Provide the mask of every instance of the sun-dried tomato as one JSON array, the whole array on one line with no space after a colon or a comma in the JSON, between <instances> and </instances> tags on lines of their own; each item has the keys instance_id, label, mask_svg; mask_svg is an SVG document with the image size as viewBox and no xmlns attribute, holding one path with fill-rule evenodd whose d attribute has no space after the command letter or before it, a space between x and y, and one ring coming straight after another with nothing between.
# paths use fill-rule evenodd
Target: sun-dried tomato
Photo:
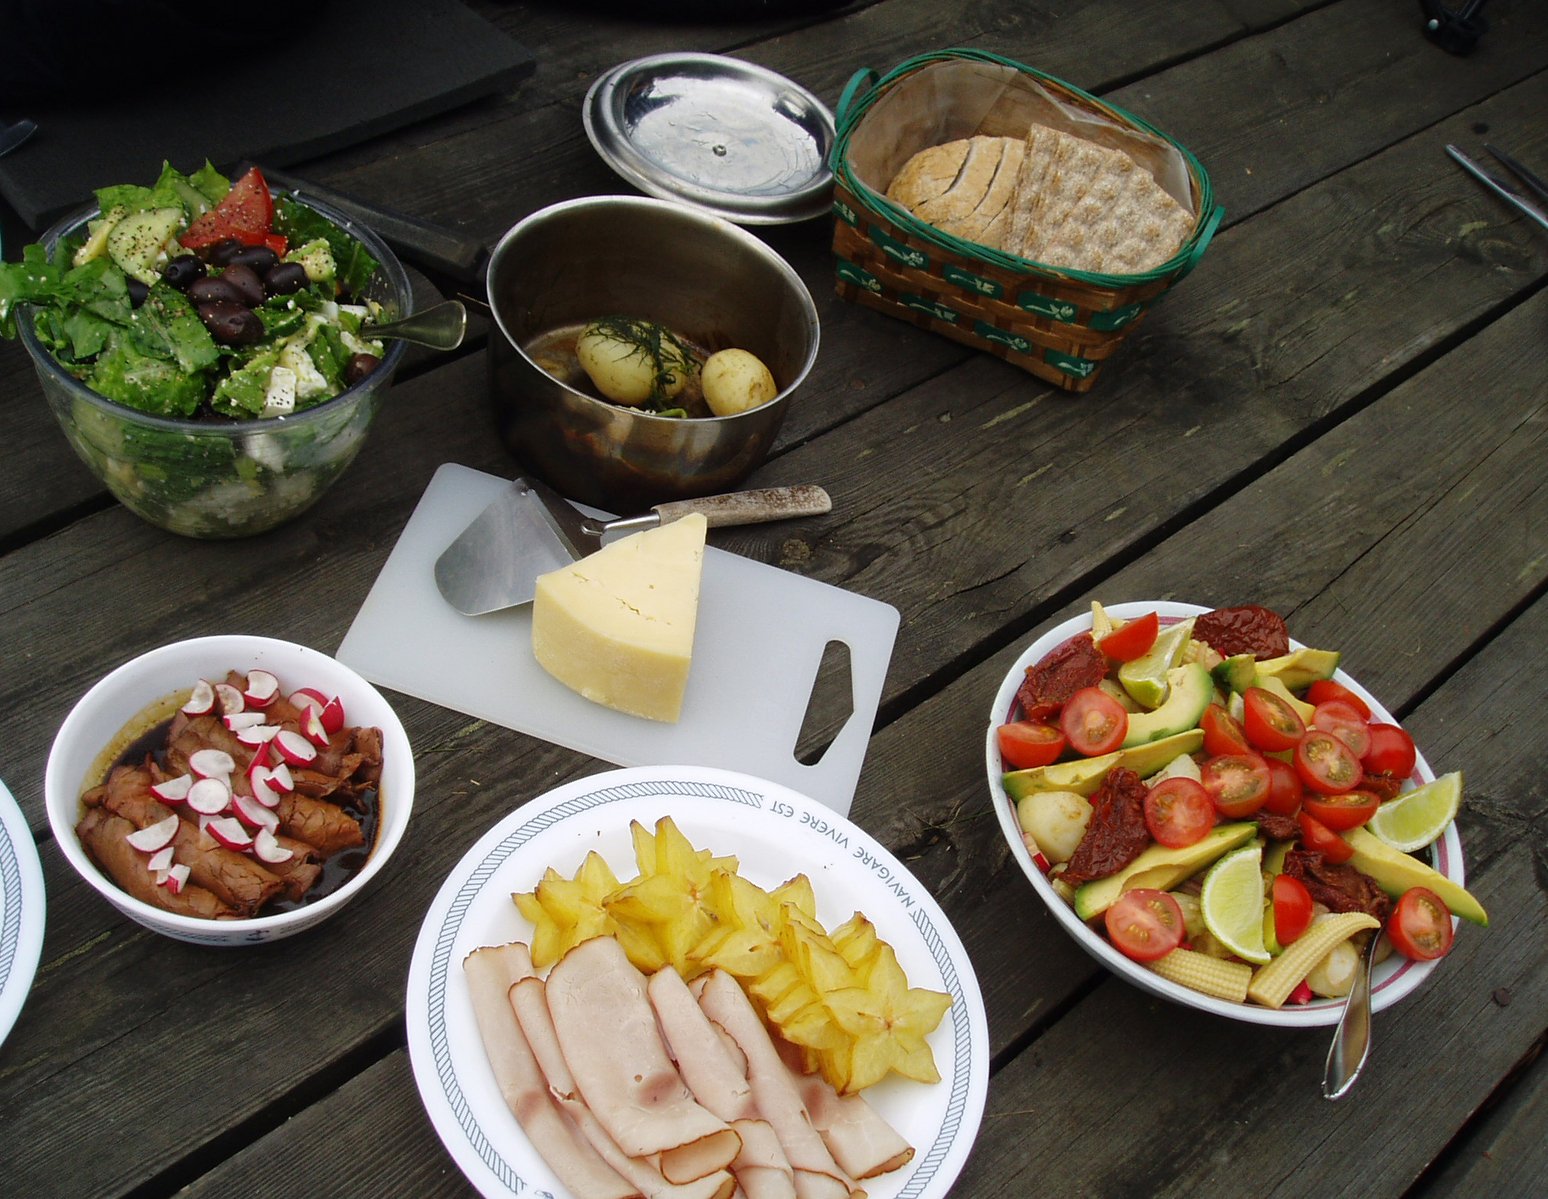
<instances>
[{"instance_id":1,"label":"sun-dried tomato","mask_svg":"<svg viewBox=\"0 0 1548 1199\"><path fill-rule=\"evenodd\" d=\"M1192 635L1194 639L1206 642L1218 653L1225 657L1249 653L1259 660L1280 656L1289 652L1289 638L1285 621L1276 612L1258 605L1242 605L1218 609L1196 617Z\"/></svg>"},{"instance_id":2,"label":"sun-dried tomato","mask_svg":"<svg viewBox=\"0 0 1548 1199\"><path fill-rule=\"evenodd\" d=\"M1132 862L1152 841L1144 816L1144 804L1147 788L1137 772L1115 765L1091 799L1093 810L1084 835L1060 878L1072 886L1114 874Z\"/></svg>"},{"instance_id":3,"label":"sun-dried tomato","mask_svg":"<svg viewBox=\"0 0 1548 1199\"><path fill-rule=\"evenodd\" d=\"M1098 684L1106 674L1106 660L1089 633L1081 633L1051 651L1038 663L1027 668L1026 677L1016 696L1025 719L1042 720L1057 713L1075 692Z\"/></svg>"},{"instance_id":4,"label":"sun-dried tomato","mask_svg":"<svg viewBox=\"0 0 1548 1199\"><path fill-rule=\"evenodd\" d=\"M1375 881L1352 865L1329 862L1322 854L1307 849L1293 849L1286 855L1283 872L1299 879L1307 888L1314 900L1334 912L1364 911L1385 923L1392 909L1392 901Z\"/></svg>"}]
</instances>

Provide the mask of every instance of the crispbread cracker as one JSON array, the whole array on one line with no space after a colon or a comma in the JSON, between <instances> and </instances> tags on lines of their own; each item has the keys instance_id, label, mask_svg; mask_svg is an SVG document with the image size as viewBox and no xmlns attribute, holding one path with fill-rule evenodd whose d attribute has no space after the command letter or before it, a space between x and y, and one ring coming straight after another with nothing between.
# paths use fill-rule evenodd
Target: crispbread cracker
<instances>
[{"instance_id":1,"label":"crispbread cracker","mask_svg":"<svg viewBox=\"0 0 1548 1199\"><path fill-rule=\"evenodd\" d=\"M1025 140L1023 161L1011 202L1011 210L1001 242L1001 248L1013 254L1021 254L1024 246L1032 239L1033 201L1039 193L1050 166L1057 154L1063 134L1035 122L1030 127Z\"/></svg>"},{"instance_id":2,"label":"crispbread cracker","mask_svg":"<svg viewBox=\"0 0 1548 1199\"><path fill-rule=\"evenodd\" d=\"M1135 169L1126 176L1121 191L1110 198L1097 196L1094 188L1071 212L1067 220L1038 246L1037 259L1050 265L1111 274L1133 274L1152 269L1172 257L1194 224L1191 215L1157 184L1147 170Z\"/></svg>"},{"instance_id":3,"label":"crispbread cracker","mask_svg":"<svg viewBox=\"0 0 1548 1199\"><path fill-rule=\"evenodd\" d=\"M1122 191L1125 177L1136 169L1132 159L1121 152L1064 134L1059 154L1051 164L1042 186L1032 201L1031 230L1020 251L1023 257L1040 260L1042 248L1070 218L1088 194L1092 195L1095 210L1113 201Z\"/></svg>"}]
</instances>

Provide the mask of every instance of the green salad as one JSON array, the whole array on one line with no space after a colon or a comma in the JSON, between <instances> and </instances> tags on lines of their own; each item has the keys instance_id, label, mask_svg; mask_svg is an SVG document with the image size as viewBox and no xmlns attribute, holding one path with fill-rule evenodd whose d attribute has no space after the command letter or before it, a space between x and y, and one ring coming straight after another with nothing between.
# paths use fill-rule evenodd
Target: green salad
<instances>
[{"instance_id":1,"label":"green salad","mask_svg":"<svg viewBox=\"0 0 1548 1199\"><path fill-rule=\"evenodd\" d=\"M37 338L65 371L102 396L151 415L185 419L244 420L280 417L320 404L369 374L382 358L382 343L361 337L361 325L374 314L374 303L360 298L379 265L362 244L321 213L285 196L274 198L256 167L233 184L208 164L188 176L167 165L152 186L116 185L96 192L100 213L77 236L62 238L51 252L42 245L27 245L19 263L0 263L0 336L16 336L16 307L29 304Z\"/></svg>"}]
</instances>

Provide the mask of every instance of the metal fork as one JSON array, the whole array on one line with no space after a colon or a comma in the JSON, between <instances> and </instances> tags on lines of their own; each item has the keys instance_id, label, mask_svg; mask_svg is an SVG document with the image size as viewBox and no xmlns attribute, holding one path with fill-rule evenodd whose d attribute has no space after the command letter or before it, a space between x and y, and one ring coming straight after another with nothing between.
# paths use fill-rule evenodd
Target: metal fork
<instances>
[{"instance_id":1,"label":"metal fork","mask_svg":"<svg viewBox=\"0 0 1548 1199\"><path fill-rule=\"evenodd\" d=\"M1453 144L1447 144L1446 151L1462 168L1500 197L1543 227L1548 230L1548 215L1545 211L1508 183L1486 170ZM1513 171L1520 175L1530 188L1548 197L1548 190L1543 183L1508 155L1489 146L1491 153Z\"/></svg>"},{"instance_id":2,"label":"metal fork","mask_svg":"<svg viewBox=\"0 0 1548 1199\"><path fill-rule=\"evenodd\" d=\"M8 126L0 127L0 157L17 148L30 138L37 130L38 126L33 120L24 118Z\"/></svg>"}]
</instances>

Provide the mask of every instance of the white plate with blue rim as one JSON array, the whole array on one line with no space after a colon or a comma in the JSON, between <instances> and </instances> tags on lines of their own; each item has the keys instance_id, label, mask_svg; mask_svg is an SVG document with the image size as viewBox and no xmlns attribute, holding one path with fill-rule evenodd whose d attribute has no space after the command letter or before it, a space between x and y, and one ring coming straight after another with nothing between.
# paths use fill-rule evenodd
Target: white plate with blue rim
<instances>
[{"instance_id":1,"label":"white plate with blue rim","mask_svg":"<svg viewBox=\"0 0 1548 1199\"><path fill-rule=\"evenodd\" d=\"M931 1086L892 1077L864 1092L867 1099L917 1150L908 1166L864 1183L871 1199L930 1199L946 1195L968 1157L984 1111L989 1067L987 1020L976 975L957 934L930 894L894 856L865 832L821 803L772 782L717 768L654 766L611 771L571 782L522 805L478 840L445 880L422 924L409 973L406 1012L408 1042L415 1079L432 1124L458 1166L486 1198L566 1194L502 1100L479 1037L460 964L477 947L530 939L533 929L512 903L511 893L531 890L550 866L569 878L590 850L597 850L621 880L636 875L629 823L636 820L649 829L668 814L694 847L739 858L741 875L768 889L801 872L811 879L823 925L832 928L860 910L894 949L911 985L948 992L953 1004L929 1040L942 1079Z\"/></svg>"},{"instance_id":2,"label":"white plate with blue rim","mask_svg":"<svg viewBox=\"0 0 1548 1199\"><path fill-rule=\"evenodd\" d=\"M0 1044L5 1040L20 1013L32 983L41 952L45 920L45 896L42 873L36 847L24 816L8 789L0 781Z\"/></svg>"}]
</instances>

